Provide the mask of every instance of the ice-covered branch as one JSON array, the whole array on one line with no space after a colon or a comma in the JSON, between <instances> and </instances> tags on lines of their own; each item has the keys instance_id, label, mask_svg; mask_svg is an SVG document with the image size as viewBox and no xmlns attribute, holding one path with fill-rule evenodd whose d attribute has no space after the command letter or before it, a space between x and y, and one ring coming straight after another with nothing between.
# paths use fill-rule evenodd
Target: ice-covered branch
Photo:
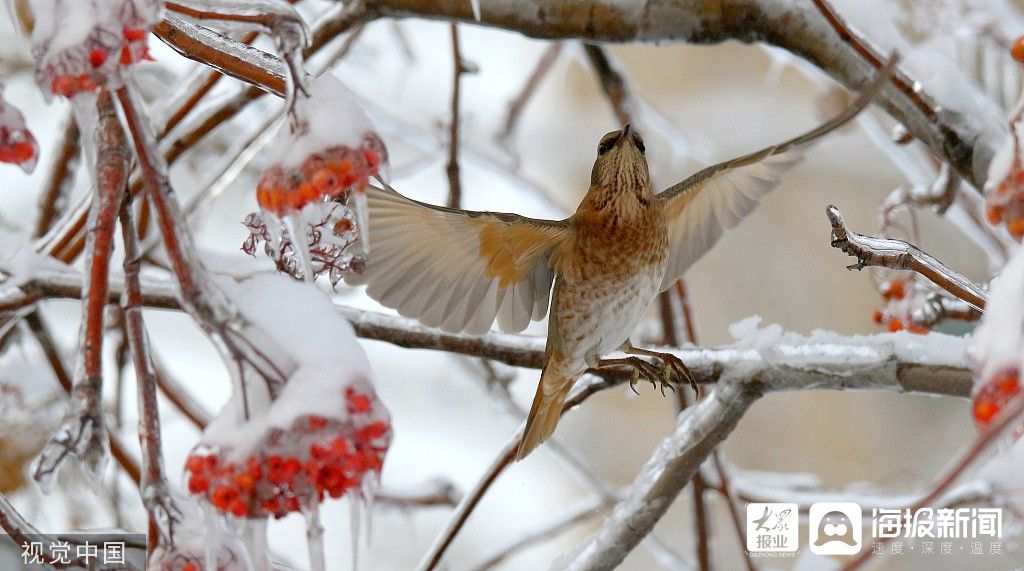
<instances>
[{"instance_id":1,"label":"ice-covered branch","mask_svg":"<svg viewBox=\"0 0 1024 571\"><path fill-rule=\"evenodd\" d=\"M970 394L971 376L963 361L934 362L929 360L934 351L930 347L952 346L962 353L963 340L940 334L921 336L902 333L847 337L831 334L824 338L794 338L777 349L801 356L802 363L817 370L818 378L806 377L807 388L845 388L890 390L965 397ZM480 336L447 333L423 326L413 320L337 305L338 312L351 323L359 337L382 341L406 348L435 350L488 359L519 367L540 368L543 364L543 338L513 334L491 333ZM699 384L716 383L726 367L754 363L780 374L787 370L776 362L762 362L758 351L729 348L709 349L664 348L683 359ZM33 302L45 298L76 298L80 296L80 287L75 285L75 271L61 273L41 271L29 277L19 288L34 295ZM142 279L143 302L148 308L179 309L173 286L146 279ZM842 358L857 359L860 364L894 367L896 384L887 382L879 384L851 375ZM0 303L0 310L28 305L24 298L10 297ZM116 276L111 279L111 299L116 303L124 282ZM614 369L601 372L619 381L628 380L630 371Z\"/></svg>"},{"instance_id":2,"label":"ice-covered branch","mask_svg":"<svg viewBox=\"0 0 1024 571\"><path fill-rule=\"evenodd\" d=\"M836 248L858 259L857 263L847 267L854 269L875 266L893 269L914 271L926 277L940 287L979 310L984 310L988 295L986 291L965 277L949 268L933 257L907 242L899 240L866 236L848 229L838 208L830 205L826 210L832 229L831 245Z\"/></svg>"},{"instance_id":3,"label":"ice-covered branch","mask_svg":"<svg viewBox=\"0 0 1024 571\"><path fill-rule=\"evenodd\" d=\"M639 0L517 0L483 3L479 18L475 18L470 3L459 0L366 0L364 19L411 17L460 21L516 31L532 37L551 39L577 39L601 42L650 42L683 41L706 44L735 40L748 43L762 42L785 49L811 62L851 90L860 90L870 83L877 69L858 47L865 42L853 42L812 3L789 0L727 0L711 3L688 0L673 2L643 2ZM917 89L920 84L906 73L899 73L893 87L884 91L879 102L896 119L977 188L983 187L989 164L1006 130L1000 117L969 96L936 104L936 94ZM970 91L970 85L949 85L943 89Z\"/></svg>"},{"instance_id":4,"label":"ice-covered branch","mask_svg":"<svg viewBox=\"0 0 1024 571\"><path fill-rule=\"evenodd\" d=\"M902 341L910 342L911 334L902 333L886 351L883 345L860 344L860 349L870 348L869 353L880 352L871 358L857 350L851 351L839 350L828 363L808 363L806 349L787 346L796 339L778 338L767 330L755 330L750 342L756 347L769 347L753 351L757 356L749 360L741 358L728 361L715 387L708 396L681 413L674 432L663 440L633 483L630 496L618 505L604 526L577 551L555 565L559 568L586 570L614 568L651 531L714 448L725 440L751 405L766 393L808 388L825 389L869 388L903 390L910 370L899 364L897 355L906 353L909 347L899 347ZM933 334L938 343L950 342L959 346L959 357L944 352L957 353L951 346L920 351L919 358L935 364L963 360L963 341ZM961 391L971 382L967 371L961 370ZM876 359L887 352L893 359ZM813 336L803 341L815 341Z\"/></svg>"},{"instance_id":5,"label":"ice-covered branch","mask_svg":"<svg viewBox=\"0 0 1024 571\"><path fill-rule=\"evenodd\" d=\"M216 32L188 21L174 14L167 14L164 20L154 26L153 31L158 37L183 56L198 61L215 68L226 75L245 81L280 96L284 95L287 89L286 68L281 59L261 50L233 40Z\"/></svg>"},{"instance_id":6,"label":"ice-covered branch","mask_svg":"<svg viewBox=\"0 0 1024 571\"><path fill-rule=\"evenodd\" d=\"M101 92L96 103L98 118L96 140L95 190L89 216L89 236L86 242L87 270L83 284L82 322L79 337L79 363L76 367L70 406L64 421L44 447L33 468L33 476L47 491L56 472L69 457L76 458L98 482L109 457L109 443L102 407L102 369L104 314L107 302L110 258L113 248L117 214L126 188L130 163L130 158L124 133L118 120L112 99L108 92Z\"/></svg>"},{"instance_id":7,"label":"ice-covered branch","mask_svg":"<svg viewBox=\"0 0 1024 571\"><path fill-rule=\"evenodd\" d=\"M124 246L125 291L122 299L125 327L137 383L139 424L139 437L143 466L141 485L141 496L149 515L149 526L151 531L158 531L168 537L173 537L173 525L179 513L168 486L163 463L162 438L157 397L156 373L142 311L142 298L139 278L141 262L137 241L137 233L130 202L126 201L121 207L120 216ZM151 533L147 540L150 551L157 546L157 533Z\"/></svg>"}]
</instances>

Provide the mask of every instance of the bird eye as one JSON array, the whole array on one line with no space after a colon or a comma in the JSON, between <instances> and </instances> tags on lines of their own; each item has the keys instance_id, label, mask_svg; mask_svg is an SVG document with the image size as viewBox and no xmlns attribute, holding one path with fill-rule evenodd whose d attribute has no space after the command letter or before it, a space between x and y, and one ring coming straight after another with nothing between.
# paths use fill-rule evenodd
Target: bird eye
<instances>
[{"instance_id":1,"label":"bird eye","mask_svg":"<svg viewBox=\"0 0 1024 571\"><path fill-rule=\"evenodd\" d=\"M611 139L607 139L601 141L598 147L598 155L602 155L612 148L615 143L615 139L613 138Z\"/></svg>"},{"instance_id":2,"label":"bird eye","mask_svg":"<svg viewBox=\"0 0 1024 571\"><path fill-rule=\"evenodd\" d=\"M634 134L633 137L634 144L641 153L645 153L645 145L642 139L638 134Z\"/></svg>"}]
</instances>

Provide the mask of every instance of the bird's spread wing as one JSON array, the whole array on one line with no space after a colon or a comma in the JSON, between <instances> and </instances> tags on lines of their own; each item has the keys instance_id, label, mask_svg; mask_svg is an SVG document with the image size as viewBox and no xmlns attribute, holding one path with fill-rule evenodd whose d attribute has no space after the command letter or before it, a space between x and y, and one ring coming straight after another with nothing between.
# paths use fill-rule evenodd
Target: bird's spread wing
<instances>
[{"instance_id":1,"label":"bird's spread wing","mask_svg":"<svg viewBox=\"0 0 1024 571\"><path fill-rule=\"evenodd\" d=\"M668 269L662 285L662 291L669 288L685 271L714 245L725 230L732 228L753 211L763 198L776 187L782 175L800 161L805 147L851 120L874 98L888 80L897 59L894 55L872 84L861 93L852 105L835 118L793 139L732 160L706 168L680 183L658 194L656 198L664 209L668 227L669 250Z\"/></svg>"},{"instance_id":2,"label":"bird's spread wing","mask_svg":"<svg viewBox=\"0 0 1024 571\"><path fill-rule=\"evenodd\" d=\"M552 250L569 233L566 222L531 219L511 214L465 211L434 206L409 199L392 190L368 187L370 254L362 274L348 274L345 278L349 284L367 284L367 293L382 304L395 309L403 316L415 318L425 324L453 332L464 331L476 334L486 332L497 318L500 328L508 332L523 331L531 320L541 320L547 312L553 275L549 260Z\"/></svg>"}]
</instances>

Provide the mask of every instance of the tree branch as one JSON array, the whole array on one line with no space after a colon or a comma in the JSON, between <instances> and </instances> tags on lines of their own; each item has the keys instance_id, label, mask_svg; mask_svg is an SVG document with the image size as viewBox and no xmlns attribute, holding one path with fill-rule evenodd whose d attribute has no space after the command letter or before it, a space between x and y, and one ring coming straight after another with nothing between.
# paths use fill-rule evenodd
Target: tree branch
<instances>
[{"instance_id":1,"label":"tree branch","mask_svg":"<svg viewBox=\"0 0 1024 571\"><path fill-rule=\"evenodd\" d=\"M933 257L910 244L900 240L865 236L848 229L838 208L830 205L826 210L832 229L831 246L857 258L859 262L847 267L853 269L875 266L893 269L914 271L924 276L940 287L979 310L984 310L988 295L986 291L962 275L952 270Z\"/></svg>"},{"instance_id":2,"label":"tree branch","mask_svg":"<svg viewBox=\"0 0 1024 571\"><path fill-rule=\"evenodd\" d=\"M914 374L894 359L861 361L840 359L830 365L808 363L803 357L788 359L789 349L779 345L764 355L764 366L732 360L709 395L683 412L672 434L664 439L634 481L630 497L620 502L600 531L589 539L576 553L554 565L559 568L582 570L613 569L650 532L715 447L726 439L752 404L764 394L806 388L826 389L869 388L903 391L906 386L907 374ZM965 377L960 381L970 386L969 374L963 370ZM847 368L847 374L840 374L837 368Z\"/></svg>"},{"instance_id":3,"label":"tree branch","mask_svg":"<svg viewBox=\"0 0 1024 571\"><path fill-rule=\"evenodd\" d=\"M817 376L804 378L808 388L848 388L890 390L962 397L969 396L972 384L971 374L964 363L929 363L912 358L902 359L893 353L893 347L906 343L928 343L929 336L907 336L897 333L852 338L837 336L821 342L810 339L782 345L782 349L801 355L803 364L815 368ZM496 333L475 336L449 333L426 327L413 320L338 305L336 310L351 323L360 338L382 341L405 348L435 350L488 359L519 367L539 369L544 363L543 337ZM663 348L683 359L699 384L717 383L727 366L764 365L763 373L784 374L790 369L781 362L774 360L764 362L759 351L727 348L712 349L694 348ZM73 271L37 271L20 288L27 292L24 298L10 299L0 306L0 314L14 305L23 307L41 299L54 298L79 298L81 290L77 280L80 273ZM162 309L180 309L173 285L142 278L142 301L145 306ZM895 384L887 380L880 382L849 377L849 366L884 367L895 368ZM112 275L109 296L116 302L123 290L123 279ZM602 369L601 374L622 381L629 379L630 371L625 369Z\"/></svg>"},{"instance_id":4,"label":"tree branch","mask_svg":"<svg viewBox=\"0 0 1024 571\"><path fill-rule=\"evenodd\" d=\"M850 29L839 28L812 3L789 0L745 0L650 2L635 0L518 0L484 3L479 21L474 18L470 4L461 0L366 0L364 19L412 17L464 22L516 31L531 37L550 39L576 39L598 42L652 42L685 41L702 45L735 40L747 43L762 42L784 49L809 61L851 90L858 91L872 82L876 67L857 46L866 42L850 42ZM899 87L916 85L913 78L902 72L891 89L884 90L879 103L935 154L954 166L963 177L980 190L985 182L989 163L1006 131L1001 119L972 100L935 104L932 95Z\"/></svg>"}]
</instances>

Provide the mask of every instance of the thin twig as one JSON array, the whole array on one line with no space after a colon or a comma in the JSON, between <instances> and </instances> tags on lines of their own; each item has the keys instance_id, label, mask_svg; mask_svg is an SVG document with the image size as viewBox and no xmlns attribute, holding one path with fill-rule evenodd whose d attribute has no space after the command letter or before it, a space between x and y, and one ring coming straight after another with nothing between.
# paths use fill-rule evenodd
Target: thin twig
<instances>
[{"instance_id":1,"label":"thin twig","mask_svg":"<svg viewBox=\"0 0 1024 571\"><path fill-rule=\"evenodd\" d=\"M39 238L46 234L60 213L60 203L65 197L67 191L73 181L73 175L81 149L80 140L80 132L76 121L73 115L69 115L58 145L59 150L56 155L39 201L39 212L33 236Z\"/></svg>"},{"instance_id":2,"label":"thin twig","mask_svg":"<svg viewBox=\"0 0 1024 571\"><path fill-rule=\"evenodd\" d=\"M437 480L429 483L429 489L410 492L405 492L384 488L375 492L374 501L375 506L404 510L437 507L455 507L460 500L462 496L452 483L444 480Z\"/></svg>"},{"instance_id":3,"label":"thin twig","mask_svg":"<svg viewBox=\"0 0 1024 571\"><path fill-rule=\"evenodd\" d=\"M125 327L137 383L139 418L139 436L144 476L141 488L141 495L149 516L149 529L155 531L172 526L178 511L173 502L164 472L160 422L156 383L156 374L150 352L150 346L142 312L142 300L139 276L141 263L130 201L124 201L120 214L125 253L124 257L125 291L122 302ZM155 533L149 533L147 549L150 556L156 547L158 538ZM166 534L173 538L173 531Z\"/></svg>"},{"instance_id":4,"label":"thin twig","mask_svg":"<svg viewBox=\"0 0 1024 571\"><path fill-rule=\"evenodd\" d=\"M507 142L511 137L519 123L525 108L535 95L539 86L555 64L564 47L563 42L552 42L547 47L516 97L509 102L502 130L498 133L498 140Z\"/></svg>"},{"instance_id":5,"label":"thin twig","mask_svg":"<svg viewBox=\"0 0 1024 571\"><path fill-rule=\"evenodd\" d=\"M634 111L627 82L620 72L614 67L603 46L590 43L583 43L584 51L594 70L601 84L602 89L610 103L620 125L624 125L633 121Z\"/></svg>"},{"instance_id":6,"label":"thin twig","mask_svg":"<svg viewBox=\"0 0 1024 571\"><path fill-rule=\"evenodd\" d=\"M460 531L479 502L504 470L510 465L520 442L524 427L520 427L507 441L492 463L474 486L459 503L446 526L424 558L419 567L427 571L434 569L438 566L447 549ZM619 383L598 377L588 377L568 398L562 408L562 415L598 392Z\"/></svg>"},{"instance_id":7,"label":"thin twig","mask_svg":"<svg viewBox=\"0 0 1024 571\"><path fill-rule=\"evenodd\" d=\"M157 355L153 355L153 361L156 383L159 389L176 408L199 430L203 430L213 417L170 372L162 363Z\"/></svg>"},{"instance_id":8,"label":"thin twig","mask_svg":"<svg viewBox=\"0 0 1024 571\"><path fill-rule=\"evenodd\" d=\"M893 269L915 271L958 298L983 311L988 297L987 292L967 278L949 268L931 256L912 245L900 240L871 237L860 234L848 229L838 208L830 205L826 210L832 229L831 245L858 259L857 263L847 267L851 269L861 269L865 267L875 266Z\"/></svg>"},{"instance_id":9,"label":"thin twig","mask_svg":"<svg viewBox=\"0 0 1024 571\"><path fill-rule=\"evenodd\" d=\"M448 154L446 169L449 185L449 194L447 205L451 208L460 208L462 199L462 192L460 176L459 153L459 136L460 114L461 84L462 75L468 71L467 66L462 57L460 46L458 26L452 22L450 29L453 63L452 96L451 94Z\"/></svg>"}]
</instances>

